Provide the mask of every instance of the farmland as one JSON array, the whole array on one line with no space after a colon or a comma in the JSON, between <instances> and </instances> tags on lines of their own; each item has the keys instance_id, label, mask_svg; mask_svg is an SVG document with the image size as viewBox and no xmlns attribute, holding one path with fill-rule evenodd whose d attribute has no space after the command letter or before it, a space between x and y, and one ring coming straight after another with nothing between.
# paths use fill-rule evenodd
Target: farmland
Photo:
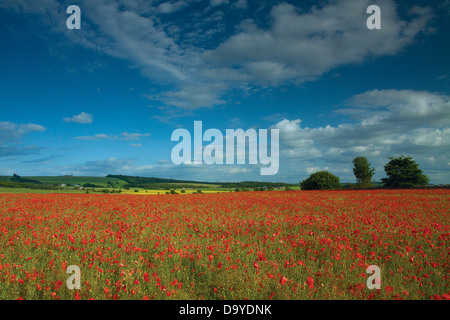
<instances>
[{"instance_id":1,"label":"farmland","mask_svg":"<svg viewBox=\"0 0 450 320\"><path fill-rule=\"evenodd\" d=\"M234 192L207 194L166 195L144 197L132 194L44 194L16 193L0 194L0 299L99 299L263 299L450 299L450 193L449 189L415 190ZM379 266L381 273L381 289L369 290L366 285L368 275L365 270L371 265ZM65 284L70 275L66 271L73 264L81 269L81 289L69 290Z\"/></svg>"}]
</instances>

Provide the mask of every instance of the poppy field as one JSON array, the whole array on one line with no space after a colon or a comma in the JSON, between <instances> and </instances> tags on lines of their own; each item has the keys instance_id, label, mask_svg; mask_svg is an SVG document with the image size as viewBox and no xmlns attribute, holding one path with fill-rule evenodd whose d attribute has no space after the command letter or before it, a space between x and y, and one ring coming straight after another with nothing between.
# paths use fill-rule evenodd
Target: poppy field
<instances>
[{"instance_id":1,"label":"poppy field","mask_svg":"<svg viewBox=\"0 0 450 320\"><path fill-rule=\"evenodd\" d=\"M0 300L79 300L204 299L208 300L255 299L359 299L450 299L450 189L428 190L308 191L241 192L189 195L148 195L42 194L0 194ZM368 289L366 282L369 276L365 269L372 265L378 266L381 273L381 289ZM81 272L79 289L68 289L67 281L71 275L67 270L69 266L77 266Z\"/></svg>"}]
</instances>

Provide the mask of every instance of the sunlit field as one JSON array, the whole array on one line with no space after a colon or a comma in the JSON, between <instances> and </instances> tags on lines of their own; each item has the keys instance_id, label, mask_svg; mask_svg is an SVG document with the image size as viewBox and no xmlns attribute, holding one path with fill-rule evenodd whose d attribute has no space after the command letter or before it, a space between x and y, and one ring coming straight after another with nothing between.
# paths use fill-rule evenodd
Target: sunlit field
<instances>
[{"instance_id":1,"label":"sunlit field","mask_svg":"<svg viewBox=\"0 0 450 320\"><path fill-rule=\"evenodd\" d=\"M313 191L245 192L148 196L129 194L0 194L0 299L121 299L379 299L450 299L450 281L450 190L429 190ZM365 283L370 275L365 272L369 265L379 266L381 273L381 289L370 290ZM68 289L66 282L72 274L65 273L72 264L81 269L81 289Z\"/></svg>"}]
</instances>

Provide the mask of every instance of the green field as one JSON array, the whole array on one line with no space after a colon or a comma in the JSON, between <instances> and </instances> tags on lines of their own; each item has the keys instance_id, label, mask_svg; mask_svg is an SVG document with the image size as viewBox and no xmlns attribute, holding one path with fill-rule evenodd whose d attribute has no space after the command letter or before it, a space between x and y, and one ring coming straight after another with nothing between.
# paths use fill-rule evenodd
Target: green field
<instances>
[{"instance_id":1,"label":"green field","mask_svg":"<svg viewBox=\"0 0 450 320\"><path fill-rule=\"evenodd\" d=\"M169 179L109 175L105 177L75 176L22 176L15 175L11 176L0 176L0 193L88 193L102 193L117 192L121 189L121 193L152 194L164 194L173 190L180 195L182 189L186 194L195 193L199 190L203 193L230 192L231 191L247 191L261 189L271 187L262 182L219 183L213 183L197 181L188 181ZM298 186L290 185L291 190L297 190Z\"/></svg>"}]
</instances>

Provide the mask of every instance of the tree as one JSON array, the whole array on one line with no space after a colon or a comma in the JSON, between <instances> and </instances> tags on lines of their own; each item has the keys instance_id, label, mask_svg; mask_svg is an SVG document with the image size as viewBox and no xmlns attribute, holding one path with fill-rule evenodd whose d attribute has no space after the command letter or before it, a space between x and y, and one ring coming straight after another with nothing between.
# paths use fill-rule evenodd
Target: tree
<instances>
[{"instance_id":1,"label":"tree","mask_svg":"<svg viewBox=\"0 0 450 320\"><path fill-rule=\"evenodd\" d=\"M422 173L422 170L419 169L419 165L410 157L401 156L397 158L389 157L390 160L384 167L387 177L382 179L381 180L385 187L411 187L417 185L424 185L428 184L429 180L427 176Z\"/></svg>"},{"instance_id":2,"label":"tree","mask_svg":"<svg viewBox=\"0 0 450 320\"><path fill-rule=\"evenodd\" d=\"M375 172L375 169L370 167L371 165L369 161L368 161L366 157L357 157L353 159L353 172L356 178L358 186L369 186L372 178Z\"/></svg>"},{"instance_id":3,"label":"tree","mask_svg":"<svg viewBox=\"0 0 450 320\"><path fill-rule=\"evenodd\" d=\"M310 177L302 181L300 185L302 190L316 190L329 189L333 189L341 187L340 182L338 177L326 171L320 171L310 175Z\"/></svg>"}]
</instances>

